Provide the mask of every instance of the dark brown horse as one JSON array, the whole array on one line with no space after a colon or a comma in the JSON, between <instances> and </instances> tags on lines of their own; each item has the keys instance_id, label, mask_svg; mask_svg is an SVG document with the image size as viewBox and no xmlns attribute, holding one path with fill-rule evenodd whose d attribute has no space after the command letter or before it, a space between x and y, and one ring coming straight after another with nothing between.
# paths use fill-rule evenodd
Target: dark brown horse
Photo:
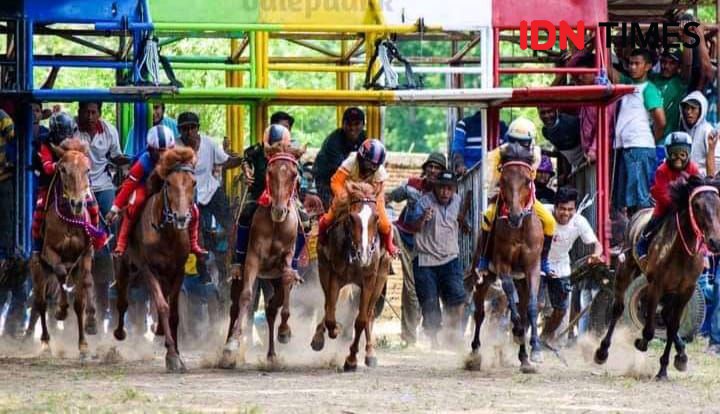
<instances>
[{"instance_id":1,"label":"dark brown horse","mask_svg":"<svg viewBox=\"0 0 720 414\"><path fill-rule=\"evenodd\" d=\"M44 352L49 352L49 336L46 317L49 278L55 277L62 288L59 289L60 303L55 318L63 321L67 316L67 290L75 293L73 306L76 314L79 334L79 349L81 358L87 357L88 345L84 337L86 329L84 314L86 306L91 306L88 299L93 283L91 272L93 252L89 231L94 231L90 225L85 203L90 190L89 174L90 162L87 145L76 139L69 139L53 149L59 157L56 176L49 191L47 204L48 208L43 233L43 248L39 256L33 258L31 265L33 284L33 313L40 315L42 331L41 339ZM94 321L94 315L87 321Z\"/></svg>"},{"instance_id":2,"label":"dark brown horse","mask_svg":"<svg viewBox=\"0 0 720 414\"><path fill-rule=\"evenodd\" d=\"M233 368L238 358L237 352L240 347L240 340L253 297L253 287L258 276L270 280L273 287L273 296L267 304L266 313L269 337L267 358L269 363L274 363L276 357L274 336L275 322L278 310L282 307L281 322L278 328L278 342L288 343L291 336L291 330L288 324L290 313L289 299L292 286L301 279L291 267L299 225L299 217L295 202L298 179L298 170L297 161L306 150L294 148L281 144L266 149L269 158L266 175L268 202L266 206L262 201L253 216L242 280L234 279L232 283L231 294L230 326L220 365L224 368Z\"/></svg>"},{"instance_id":3,"label":"dark brown horse","mask_svg":"<svg viewBox=\"0 0 720 414\"><path fill-rule=\"evenodd\" d=\"M189 237L187 228L190 222L196 183L194 172L196 157L194 151L189 148L174 148L166 151L161 157L148 181L151 196L147 199L140 217L132 233L127 253L116 259L116 276L118 324L114 332L115 339L125 340L124 318L128 307L128 286L130 282L130 264L134 265L138 270L137 276L146 282L156 309L159 321L156 334L165 336L166 356L166 369L170 372L185 372L185 366L179 354L177 344L177 331L179 320L178 299L184 276L184 266L190 251Z\"/></svg>"},{"instance_id":4,"label":"dark brown horse","mask_svg":"<svg viewBox=\"0 0 720 414\"><path fill-rule=\"evenodd\" d=\"M335 318L338 295L341 288L349 284L355 284L361 288L358 314L355 321L355 335L344 365L344 371L353 371L357 369L357 357L361 335L365 333L366 344L365 363L368 367L377 367L377 359L375 355L373 329L375 306L385 286L391 258L381 246L378 237L378 220L376 200L377 195L371 185L362 183L348 183L346 187L348 196L346 202L338 207L337 224L329 230L327 245L318 245L319 278L325 295L325 314L323 320L318 324L311 345L315 351L323 350L326 328L330 338L335 339L342 330Z\"/></svg>"},{"instance_id":5,"label":"dark brown horse","mask_svg":"<svg viewBox=\"0 0 720 414\"><path fill-rule=\"evenodd\" d=\"M533 342L537 344L537 298L539 287L541 250L543 242L543 231L541 222L532 209L533 200L532 155L518 144L507 146L502 155L503 162L501 176L498 209L488 245L488 256L491 261L490 272L474 289L475 317L474 338L472 342L472 358L480 360L480 331L485 315L485 302L488 291L499 275L510 306L513 336L519 347L519 359L521 363L521 373L531 373L536 371L534 366L530 363L526 349L526 332L529 325L533 327ZM519 305L514 302L514 291L518 292ZM482 248L483 243L478 243L478 249Z\"/></svg>"},{"instance_id":6,"label":"dark brown horse","mask_svg":"<svg viewBox=\"0 0 720 414\"><path fill-rule=\"evenodd\" d=\"M635 347L644 353L655 334L655 316L658 303L664 304L661 315L667 328L667 340L663 354L660 359L661 366L657 375L657 379L667 379L667 370L671 348L674 343L677 353L673 363L679 371L686 371L688 358L685 351L685 344L678 334L680 320L685 307L694 292L697 280L703 269L706 246L713 253L720 252L720 200L720 181L692 177L688 182L678 181L671 186L671 197L677 209L662 225L652 242L646 259L639 261L634 250L628 249L617 273L612 317L606 334L595 354L595 363L602 364L606 362L613 333L618 319L623 314L625 291L635 277L645 273L648 283L646 298L645 323L641 338L636 339ZM642 210L632 218L626 237L626 247L635 245L653 210Z\"/></svg>"}]
</instances>

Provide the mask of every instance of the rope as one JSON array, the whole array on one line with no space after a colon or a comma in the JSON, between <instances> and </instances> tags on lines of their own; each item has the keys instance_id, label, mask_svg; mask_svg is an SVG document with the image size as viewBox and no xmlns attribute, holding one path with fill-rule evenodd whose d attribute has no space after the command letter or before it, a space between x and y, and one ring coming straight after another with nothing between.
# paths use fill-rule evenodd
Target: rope
<instances>
[{"instance_id":1,"label":"rope","mask_svg":"<svg viewBox=\"0 0 720 414\"><path fill-rule=\"evenodd\" d=\"M159 60L158 38L148 38L146 41L143 57L136 68L138 78L142 81L151 83L157 86L160 84L159 70L160 65ZM144 66L149 76L146 78L142 75Z\"/></svg>"}]
</instances>

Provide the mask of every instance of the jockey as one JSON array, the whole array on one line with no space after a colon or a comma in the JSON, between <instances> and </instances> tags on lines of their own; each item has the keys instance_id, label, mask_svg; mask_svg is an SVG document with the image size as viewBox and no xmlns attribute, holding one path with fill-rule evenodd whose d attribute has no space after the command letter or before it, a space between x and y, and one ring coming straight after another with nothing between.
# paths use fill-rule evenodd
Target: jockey
<instances>
[{"instance_id":1,"label":"jockey","mask_svg":"<svg viewBox=\"0 0 720 414\"><path fill-rule=\"evenodd\" d=\"M121 224L116 247L113 254L120 257L125 253L130 233L141 213L145 202L148 196L146 182L163 152L176 146L173 131L164 125L156 125L149 130L147 136L147 150L140 155L129 171L128 177L123 182L120 189L106 218L109 223L115 222L120 211L129 205L124 219ZM193 205L191 219L189 225L190 249L193 254L202 257L208 253L199 244L199 211L196 205ZM134 193L134 200L130 203L130 199Z\"/></svg>"},{"instance_id":2,"label":"jockey","mask_svg":"<svg viewBox=\"0 0 720 414\"><path fill-rule=\"evenodd\" d=\"M248 198L244 205L238 220L236 244L236 263L243 264L246 256L253 216L259 205L259 201L265 199L266 184L265 177L268 164L265 148L281 143L292 145L291 133L288 128L279 123L270 125L264 132L262 145L258 145L248 148L244 155L243 168L246 178L246 182L249 186L248 193ZM292 261L292 268L297 271L299 257L305 244L305 230L309 231L310 224L309 219L298 199L295 199L301 228L299 228L294 255Z\"/></svg>"},{"instance_id":3,"label":"jockey","mask_svg":"<svg viewBox=\"0 0 720 414\"><path fill-rule=\"evenodd\" d=\"M521 116L511 123L506 134L507 143L502 145L489 153L487 158L488 166L489 188L488 192L492 197L497 198L501 171L501 154L506 145L512 143L518 143L533 152L532 177L533 181L542 158L540 146L535 145L536 128L533 122ZM549 267L548 256L555 230L556 223L552 215L540 201L533 200L533 211L543 225L544 239L541 256L541 271L549 275ZM489 239L491 228L496 216L497 200L485 211L482 226L482 234L481 251L476 270L481 273L488 271L489 261L485 254L485 247Z\"/></svg>"},{"instance_id":4,"label":"jockey","mask_svg":"<svg viewBox=\"0 0 720 414\"><path fill-rule=\"evenodd\" d=\"M72 138L77 130L75 122L71 116L63 111L53 115L49 121L49 133L46 140L40 140L38 151L33 158L33 167L38 178L37 200L32 222L31 231L33 242L33 253L39 253L42 249L42 230L46 213L46 204L51 183L56 173L56 166L58 159L51 147L60 145L64 139ZM93 196L88 194L86 201L86 207L91 224L97 228L99 224L99 208ZM92 242L95 250L101 249L107 242L108 238L106 232L99 232L99 236L93 238Z\"/></svg>"},{"instance_id":5,"label":"jockey","mask_svg":"<svg viewBox=\"0 0 720 414\"><path fill-rule=\"evenodd\" d=\"M671 206L670 187L671 183L680 178L687 178L701 175L699 166L689 159L692 145L692 137L685 132L678 131L668 134L665 141L666 159L656 170L655 181L651 189L651 194L656 202L651 219L647 224L636 246L638 258L642 259L647 256L650 243Z\"/></svg>"},{"instance_id":6,"label":"jockey","mask_svg":"<svg viewBox=\"0 0 720 414\"><path fill-rule=\"evenodd\" d=\"M367 139L361 144L356 153L352 153L345 160L331 178L331 188L333 195L333 201L328 212L319 220L319 243L325 243L328 230L334 219L338 201L347 197L345 185L348 180L356 182L364 182L374 186L377 197L377 213L379 217L378 229L387 252L392 256L397 255L397 249L393 243L392 230L391 224L385 209L384 182L389 176L383 165L386 157L385 148L381 141L374 139Z\"/></svg>"}]
</instances>

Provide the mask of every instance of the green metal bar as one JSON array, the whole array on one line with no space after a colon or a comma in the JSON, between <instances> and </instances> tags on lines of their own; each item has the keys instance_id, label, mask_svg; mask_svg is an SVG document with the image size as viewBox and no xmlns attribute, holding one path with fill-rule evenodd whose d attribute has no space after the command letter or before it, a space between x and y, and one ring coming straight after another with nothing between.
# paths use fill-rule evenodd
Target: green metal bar
<instances>
[{"instance_id":1,"label":"green metal bar","mask_svg":"<svg viewBox=\"0 0 720 414\"><path fill-rule=\"evenodd\" d=\"M161 47L169 45L185 39L185 37L183 36L175 36L171 37L162 39L158 42L158 46Z\"/></svg>"},{"instance_id":2,"label":"green metal bar","mask_svg":"<svg viewBox=\"0 0 720 414\"><path fill-rule=\"evenodd\" d=\"M230 61L230 57L214 56L207 56L193 55L181 56L175 55L177 56L166 56L170 62L195 63L226 63Z\"/></svg>"},{"instance_id":3,"label":"green metal bar","mask_svg":"<svg viewBox=\"0 0 720 414\"><path fill-rule=\"evenodd\" d=\"M257 66L257 55L256 51L257 47L257 42L256 37L254 32L249 35L250 59L250 86L255 87L257 86L258 79Z\"/></svg>"},{"instance_id":4,"label":"green metal bar","mask_svg":"<svg viewBox=\"0 0 720 414\"><path fill-rule=\"evenodd\" d=\"M188 22L184 23L180 22L157 22L153 24L155 32L182 31L235 32L278 32L282 31L289 32L320 32L343 33L360 33L364 32L385 33L415 33L419 30L416 24L394 25L333 24L318 25L312 24L278 24L256 23L202 23ZM425 26L426 31L430 31L435 32L442 31L442 27L438 26Z\"/></svg>"},{"instance_id":5,"label":"green metal bar","mask_svg":"<svg viewBox=\"0 0 720 414\"><path fill-rule=\"evenodd\" d=\"M214 63L190 63L178 62L172 64L172 69L183 70L196 70L239 71L250 71L252 65L248 64L236 64Z\"/></svg>"}]
</instances>

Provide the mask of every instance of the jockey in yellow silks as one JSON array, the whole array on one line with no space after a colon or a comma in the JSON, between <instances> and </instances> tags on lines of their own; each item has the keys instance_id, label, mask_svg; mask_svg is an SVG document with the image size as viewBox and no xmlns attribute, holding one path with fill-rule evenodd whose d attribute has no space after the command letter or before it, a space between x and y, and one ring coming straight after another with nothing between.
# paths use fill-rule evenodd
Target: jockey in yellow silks
<instances>
[{"instance_id":1,"label":"jockey in yellow silks","mask_svg":"<svg viewBox=\"0 0 720 414\"><path fill-rule=\"evenodd\" d=\"M536 171L541 161L541 148L535 144L536 128L533 122L521 116L511 123L506 134L507 143L502 145L488 153L486 161L486 176L489 182L488 190L490 200L498 195L501 172L501 153L506 146L511 143L518 143L529 149L533 155L533 162L531 166L531 175L533 180L535 179ZM556 223L550 211L540 202L533 199L533 211L543 224L544 240L541 257L541 272L549 274L548 255L555 231ZM476 268L478 272L488 272L489 261L486 255L485 247L489 239L489 234L496 216L497 202L493 202L483 214L482 233L480 257Z\"/></svg>"}]
</instances>

